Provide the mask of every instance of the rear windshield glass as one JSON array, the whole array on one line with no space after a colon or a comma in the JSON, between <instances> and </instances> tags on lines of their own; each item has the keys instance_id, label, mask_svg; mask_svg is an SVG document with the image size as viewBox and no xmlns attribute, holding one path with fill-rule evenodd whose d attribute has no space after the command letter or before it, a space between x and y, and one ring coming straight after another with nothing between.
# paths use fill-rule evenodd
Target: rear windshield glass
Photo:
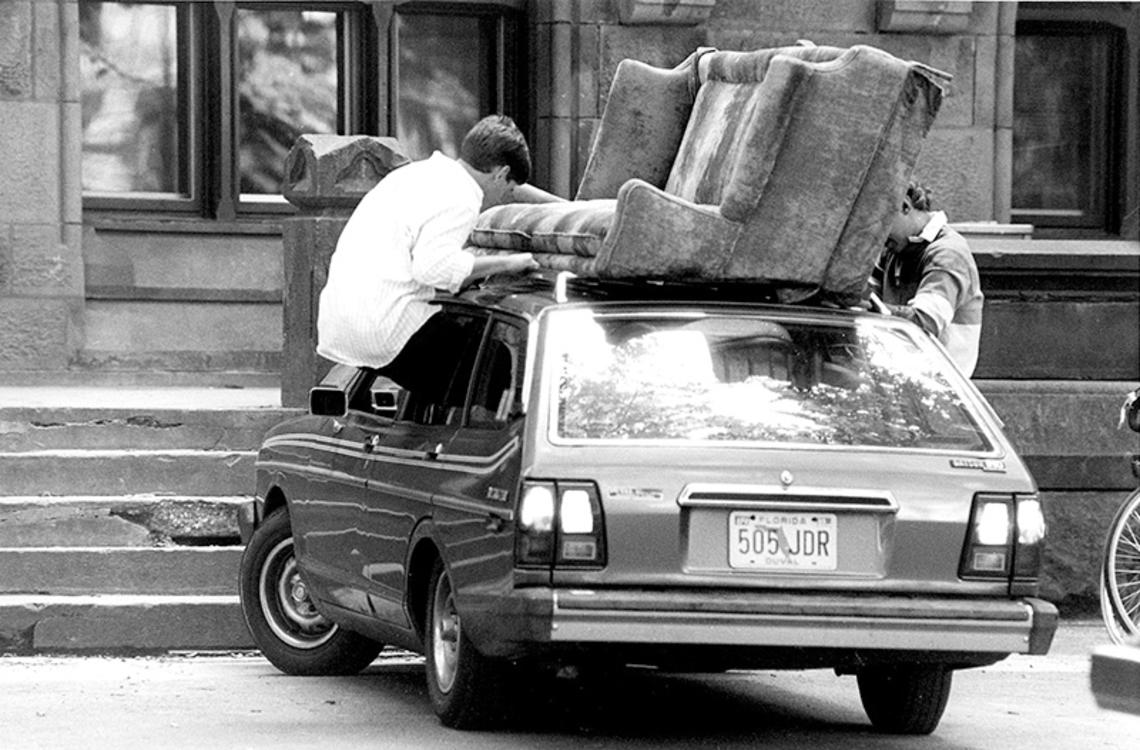
<instances>
[{"instance_id":1,"label":"rear windshield glass","mask_svg":"<svg viewBox=\"0 0 1140 750\"><path fill-rule=\"evenodd\" d=\"M844 319L834 324L724 314L620 315L583 309L552 312L546 336L549 373L554 371L554 436L568 441L644 441L755 442L955 450L987 453L993 448L967 403L957 394L947 360L934 346L919 344L907 329L871 319Z\"/></svg>"}]
</instances>

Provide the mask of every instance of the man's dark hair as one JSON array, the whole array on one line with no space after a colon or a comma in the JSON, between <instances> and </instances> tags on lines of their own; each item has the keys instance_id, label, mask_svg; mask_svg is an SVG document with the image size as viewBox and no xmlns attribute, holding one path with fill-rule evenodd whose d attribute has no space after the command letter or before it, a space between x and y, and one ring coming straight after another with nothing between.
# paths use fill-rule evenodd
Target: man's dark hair
<instances>
[{"instance_id":1,"label":"man's dark hair","mask_svg":"<svg viewBox=\"0 0 1140 750\"><path fill-rule=\"evenodd\" d=\"M906 197L910 204L916 209L922 211L928 211L932 210L933 204L933 191L923 185L913 181L910 181L907 186Z\"/></svg>"},{"instance_id":2,"label":"man's dark hair","mask_svg":"<svg viewBox=\"0 0 1140 750\"><path fill-rule=\"evenodd\" d=\"M491 115L482 119L471 128L463 139L460 150L460 158L469 165L480 172L487 172L504 165L509 168L509 178L520 184L524 183L529 179L531 164L529 150L524 136L511 118L504 115Z\"/></svg>"}]
</instances>

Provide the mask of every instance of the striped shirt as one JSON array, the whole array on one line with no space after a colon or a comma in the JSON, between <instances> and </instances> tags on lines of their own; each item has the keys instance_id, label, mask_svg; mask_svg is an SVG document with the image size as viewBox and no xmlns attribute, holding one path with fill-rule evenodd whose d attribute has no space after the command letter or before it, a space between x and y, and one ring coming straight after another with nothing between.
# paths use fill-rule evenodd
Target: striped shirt
<instances>
[{"instance_id":1,"label":"striped shirt","mask_svg":"<svg viewBox=\"0 0 1140 750\"><path fill-rule=\"evenodd\" d=\"M948 226L945 212L935 212L921 233L900 250L885 253L875 273L876 280L880 281L882 301L895 313L913 320L939 340L965 375L972 376L978 358L984 296L981 290L979 272L965 238Z\"/></svg>"},{"instance_id":2,"label":"striped shirt","mask_svg":"<svg viewBox=\"0 0 1140 750\"><path fill-rule=\"evenodd\" d=\"M458 162L436 151L430 158L405 165L387 175L364 196L343 229L330 262L327 281L320 295L317 322L319 355L339 363L356 366L381 367L393 361L414 333L439 309L430 303L438 288L456 292L472 271L475 256L462 249L477 219L483 200L483 190Z\"/></svg>"}]
</instances>

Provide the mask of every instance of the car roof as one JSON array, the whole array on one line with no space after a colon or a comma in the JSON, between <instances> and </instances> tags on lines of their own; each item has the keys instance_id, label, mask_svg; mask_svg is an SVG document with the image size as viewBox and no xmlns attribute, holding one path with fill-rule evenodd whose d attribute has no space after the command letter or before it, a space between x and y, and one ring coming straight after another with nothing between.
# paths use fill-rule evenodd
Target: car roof
<instances>
[{"instance_id":1,"label":"car roof","mask_svg":"<svg viewBox=\"0 0 1140 750\"><path fill-rule=\"evenodd\" d=\"M866 312L835 306L814 297L794 304L781 303L779 293L771 286L754 283L712 283L650 280L632 281L613 281L540 271L524 276L493 277L456 295L445 295L441 300L514 314L532 320L545 310L554 307L583 305L643 310L683 306L778 314L815 317L830 319L872 315Z\"/></svg>"}]
</instances>

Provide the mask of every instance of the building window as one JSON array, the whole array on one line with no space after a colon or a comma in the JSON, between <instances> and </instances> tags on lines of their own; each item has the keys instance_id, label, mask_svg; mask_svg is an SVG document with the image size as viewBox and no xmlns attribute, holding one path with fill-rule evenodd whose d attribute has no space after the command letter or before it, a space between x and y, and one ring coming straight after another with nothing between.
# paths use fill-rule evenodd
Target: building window
<instances>
[{"instance_id":1,"label":"building window","mask_svg":"<svg viewBox=\"0 0 1140 750\"><path fill-rule=\"evenodd\" d=\"M341 14L335 12L293 9L266 10L242 7L238 9L236 23L237 59L235 67L239 133L237 142L240 188L243 197L280 194L285 158L297 137L303 134L336 134L341 126L338 104Z\"/></svg>"},{"instance_id":2,"label":"building window","mask_svg":"<svg viewBox=\"0 0 1140 750\"><path fill-rule=\"evenodd\" d=\"M398 46L396 125L397 136L414 158L423 158L436 149L455 155L467 129L485 114L502 110L496 65L497 48L500 31L497 16L475 15L460 17L421 13L407 13L399 16L397 24Z\"/></svg>"},{"instance_id":3,"label":"building window","mask_svg":"<svg viewBox=\"0 0 1140 750\"><path fill-rule=\"evenodd\" d=\"M501 111L520 119L518 91L513 72L519 65L516 35L522 6L521 1L380 3L310 0L306 2L80 2L84 210L146 216L173 214L219 220L272 215L293 209L280 197L286 154L301 133L396 135L412 157L428 156L435 148L456 156L461 135L483 115Z\"/></svg>"},{"instance_id":4,"label":"building window","mask_svg":"<svg viewBox=\"0 0 1140 750\"><path fill-rule=\"evenodd\" d=\"M1108 24L1038 21L1027 21L1017 25L1015 50L1012 206L1013 221L1032 223L1046 233L1078 233L1111 234L1120 231L1120 183L1123 164L1122 121L1122 85L1125 68L1122 32Z\"/></svg>"},{"instance_id":5,"label":"building window","mask_svg":"<svg viewBox=\"0 0 1140 750\"><path fill-rule=\"evenodd\" d=\"M189 120L185 97L184 40L180 32L188 20L185 7L89 2L80 5L80 72L82 84L82 185L87 194L121 195L126 194L189 198L187 125Z\"/></svg>"}]
</instances>

